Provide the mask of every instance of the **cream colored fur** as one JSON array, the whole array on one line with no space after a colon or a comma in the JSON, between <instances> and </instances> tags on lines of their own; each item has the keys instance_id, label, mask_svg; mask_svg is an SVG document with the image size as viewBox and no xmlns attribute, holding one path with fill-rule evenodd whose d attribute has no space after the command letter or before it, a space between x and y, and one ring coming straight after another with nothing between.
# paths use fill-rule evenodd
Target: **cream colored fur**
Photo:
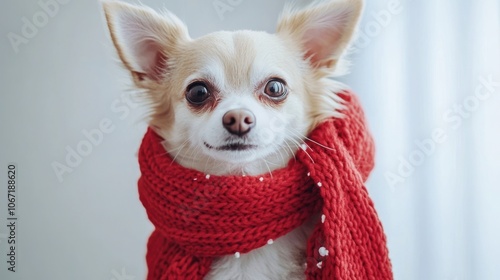
<instances>
[{"instance_id":1,"label":"cream colored fur","mask_svg":"<svg viewBox=\"0 0 500 280\"><path fill-rule=\"evenodd\" d=\"M344 53L352 37L362 10L362 0L327 0L314 2L301 10L288 5L282 15L275 34L252 31L217 32L195 39L190 38L186 26L174 15L167 11L160 14L147 7L107 1L103 4L112 39L123 64L131 73L135 86L143 91L151 109L149 124L165 139L164 146L173 158L182 165L208 174L225 175L260 175L284 167L304 142L307 134L321 121L330 117L341 117L342 101L336 94L347 87L330 78L346 73L342 66ZM214 263L207 279L226 280L304 279L306 241L317 219L312 219L307 223L270 244L252 251L237 258L233 255L219 257ZM221 124L222 115L232 109L243 109L251 111L255 115L256 125L244 138L238 139L228 133ZM214 103L212 107L199 110L190 105L186 98L187 87L194 81L205 81L211 85ZM270 101L264 93L265 84L274 77L285 81L288 95L282 102ZM214 149L209 146L216 147L232 141L239 141L245 144L254 144L255 148L239 151Z\"/></svg>"}]
</instances>

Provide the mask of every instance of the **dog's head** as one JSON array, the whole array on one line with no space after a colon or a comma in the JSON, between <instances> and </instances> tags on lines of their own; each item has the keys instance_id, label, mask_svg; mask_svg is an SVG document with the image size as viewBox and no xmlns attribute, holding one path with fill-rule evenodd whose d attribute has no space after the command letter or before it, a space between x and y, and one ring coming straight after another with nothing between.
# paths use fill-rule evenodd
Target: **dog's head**
<instances>
[{"instance_id":1,"label":"dog's head","mask_svg":"<svg viewBox=\"0 0 500 280\"><path fill-rule=\"evenodd\" d=\"M117 2L104 2L105 13L114 44L124 65L131 72L135 86L144 90L151 105L150 126L165 139L166 149L181 165L214 174L224 174L259 173L284 166L303 142L306 134L325 118L340 116L341 101L336 94L340 89L339 84L329 79L341 70L341 58L352 36L362 9L362 0L330 0L314 3L302 9L288 8L283 12L275 34L251 31L217 32L195 39L190 38L186 26L174 15L169 12L159 14L151 9Z\"/></svg>"}]
</instances>

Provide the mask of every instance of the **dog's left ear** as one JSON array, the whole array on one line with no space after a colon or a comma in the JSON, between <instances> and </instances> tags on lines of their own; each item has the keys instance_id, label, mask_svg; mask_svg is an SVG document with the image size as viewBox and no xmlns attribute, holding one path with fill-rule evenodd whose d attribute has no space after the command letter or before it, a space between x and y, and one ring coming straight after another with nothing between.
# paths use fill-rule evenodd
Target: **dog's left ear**
<instances>
[{"instance_id":1,"label":"dog's left ear","mask_svg":"<svg viewBox=\"0 0 500 280\"><path fill-rule=\"evenodd\" d=\"M363 0L329 0L325 1L317 1L301 10L297 10L287 6L278 23L277 34L289 37L300 44L304 53L305 59L309 59L312 66L316 68L334 68L340 58L351 40L361 14L363 7Z\"/></svg>"}]
</instances>

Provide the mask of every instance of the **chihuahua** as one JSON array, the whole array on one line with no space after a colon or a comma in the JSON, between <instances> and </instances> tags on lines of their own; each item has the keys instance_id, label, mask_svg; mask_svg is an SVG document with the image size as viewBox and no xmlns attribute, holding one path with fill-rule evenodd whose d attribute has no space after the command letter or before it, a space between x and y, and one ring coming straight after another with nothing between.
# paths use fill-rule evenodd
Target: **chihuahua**
<instances>
[{"instance_id":1,"label":"chihuahua","mask_svg":"<svg viewBox=\"0 0 500 280\"><path fill-rule=\"evenodd\" d=\"M111 1L102 2L113 42L123 64L131 74L135 87L141 90L150 105L149 126L164 139L164 147L176 162L185 167L216 175L258 175L285 167L303 145L307 135L319 122L332 117L341 118L342 100L337 94L347 87L331 78L346 74L345 54L357 26L363 5L363 0L325 0L314 2L302 8L287 6L281 16L274 34L255 31L216 32L194 39L189 36L187 28L179 18L167 11L160 13L146 7ZM275 241L273 246L265 246L242 255L237 259L232 256L224 256L217 259L206 279L305 279L304 270L306 241L315 223L311 221Z\"/></svg>"}]
</instances>

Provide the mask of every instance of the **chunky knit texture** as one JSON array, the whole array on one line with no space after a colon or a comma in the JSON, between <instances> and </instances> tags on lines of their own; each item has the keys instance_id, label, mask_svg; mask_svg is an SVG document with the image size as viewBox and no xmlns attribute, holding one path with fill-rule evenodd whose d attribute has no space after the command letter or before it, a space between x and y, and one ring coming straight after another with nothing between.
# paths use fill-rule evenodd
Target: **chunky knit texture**
<instances>
[{"instance_id":1,"label":"chunky knit texture","mask_svg":"<svg viewBox=\"0 0 500 280\"><path fill-rule=\"evenodd\" d=\"M306 152L300 148L295 159L291 160L287 167L261 176L214 176L183 167L172 161L161 144L162 139L149 128L140 149L139 159L142 175L139 181L140 198L155 229L148 242L147 262L149 269L147 280L185 279L202 280L209 271L214 258L225 255L243 254L267 244L268 240L278 238L298 227L315 214L323 215L308 240L306 279L345 280L378 280L393 279L384 232L364 183L373 167L374 157L373 141L366 126L362 110L356 97L351 92L344 92L340 95L345 101L344 118L324 120L308 137Z\"/></svg>"}]
</instances>

